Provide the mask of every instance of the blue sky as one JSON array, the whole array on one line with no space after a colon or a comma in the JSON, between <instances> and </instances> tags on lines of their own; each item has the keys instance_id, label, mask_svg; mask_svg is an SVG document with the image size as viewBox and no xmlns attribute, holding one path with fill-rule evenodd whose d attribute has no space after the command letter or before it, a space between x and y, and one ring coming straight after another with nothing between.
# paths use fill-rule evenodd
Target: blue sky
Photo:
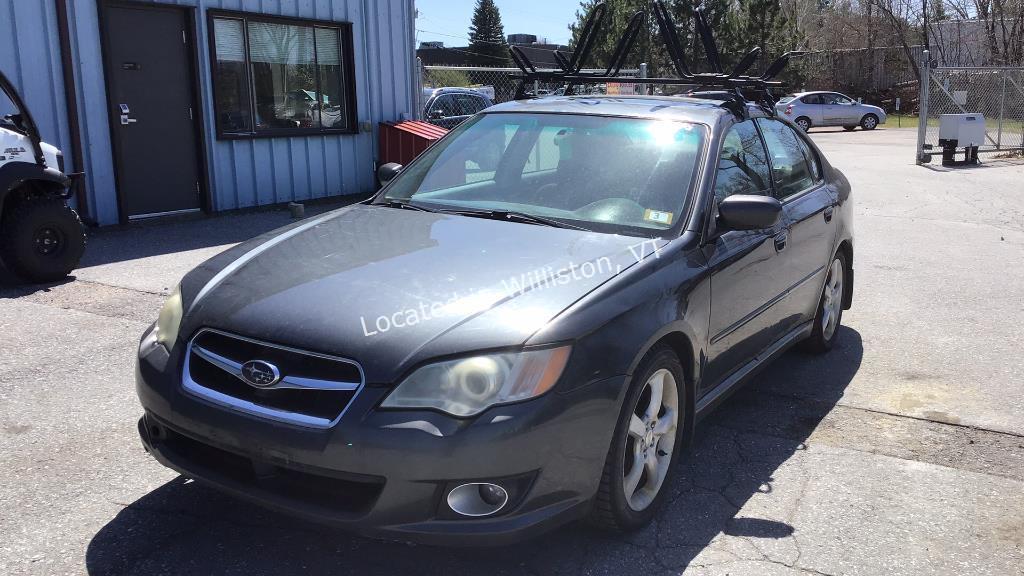
<instances>
[{"instance_id":1,"label":"blue sky","mask_svg":"<svg viewBox=\"0 0 1024 576\"><path fill-rule=\"evenodd\" d=\"M567 25L575 20L575 12L579 5L578 0L496 0L502 19L506 35L514 33L528 33L547 38L554 43L566 44L570 36ZM468 31L476 0L415 0L419 16L416 23L418 41L444 41L446 46L463 46L467 44Z\"/></svg>"}]
</instances>

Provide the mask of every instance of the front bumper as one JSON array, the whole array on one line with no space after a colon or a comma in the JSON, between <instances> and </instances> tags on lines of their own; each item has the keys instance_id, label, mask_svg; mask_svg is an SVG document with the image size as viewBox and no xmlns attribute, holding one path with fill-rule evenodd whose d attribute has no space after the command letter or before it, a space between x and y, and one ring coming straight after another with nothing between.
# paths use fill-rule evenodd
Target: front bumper
<instances>
[{"instance_id":1,"label":"front bumper","mask_svg":"<svg viewBox=\"0 0 1024 576\"><path fill-rule=\"evenodd\" d=\"M501 545L525 539L585 515L598 485L619 405L623 377L599 381L563 394L556 391L528 402L492 408L476 418L460 420L433 411L389 411L376 409L389 389L367 385L355 398L338 424L326 431L275 422L221 408L186 393L180 384L182 345L170 353L159 345L141 351L136 373L138 395L146 412L138 427L146 449L165 466L246 499L319 522L332 524L364 535L445 545ZM445 506L446 491L460 482L495 480L514 487L508 506L492 517L460 518Z\"/></svg>"}]
</instances>

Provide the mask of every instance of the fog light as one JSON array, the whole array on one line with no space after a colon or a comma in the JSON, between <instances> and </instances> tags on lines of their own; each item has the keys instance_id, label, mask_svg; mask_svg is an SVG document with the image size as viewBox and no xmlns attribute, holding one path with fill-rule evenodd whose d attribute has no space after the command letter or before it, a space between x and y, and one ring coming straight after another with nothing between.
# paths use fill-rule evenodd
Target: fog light
<instances>
[{"instance_id":1,"label":"fog light","mask_svg":"<svg viewBox=\"0 0 1024 576\"><path fill-rule=\"evenodd\" d=\"M463 516L478 517L491 515L502 509L508 501L508 492L499 485L488 483L467 483L457 487L450 492L447 497L448 506L455 512Z\"/></svg>"}]
</instances>

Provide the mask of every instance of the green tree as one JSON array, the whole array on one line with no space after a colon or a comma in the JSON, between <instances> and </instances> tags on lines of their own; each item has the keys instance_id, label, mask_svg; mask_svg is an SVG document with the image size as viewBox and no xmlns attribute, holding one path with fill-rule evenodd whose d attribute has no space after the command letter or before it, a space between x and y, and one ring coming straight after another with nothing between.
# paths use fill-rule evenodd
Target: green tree
<instances>
[{"instance_id":1,"label":"green tree","mask_svg":"<svg viewBox=\"0 0 1024 576\"><path fill-rule=\"evenodd\" d=\"M494 0L477 0L469 33L470 42L469 51L473 53L468 57L474 65L483 66L504 66L510 62L509 49L505 36L500 14Z\"/></svg>"},{"instance_id":2,"label":"green tree","mask_svg":"<svg viewBox=\"0 0 1024 576\"><path fill-rule=\"evenodd\" d=\"M705 15L715 35L723 66L732 67L751 47L760 46L763 52L761 67L766 66L770 58L796 47L800 42L796 28L783 14L779 0L706 0L702 3ZM632 66L647 61L651 75L674 75L658 26L649 9L650 2L645 0L604 0L608 7L608 13L589 62L584 64L589 67L606 67L632 15L639 10L648 10L648 15L644 29L627 61L627 65ZM687 63L692 71L708 71L700 38L696 33L694 22L694 3L690 0L668 0L667 5L676 25ZM600 0L582 0L576 14L577 21L569 26L574 48L578 42L586 17Z\"/></svg>"}]
</instances>

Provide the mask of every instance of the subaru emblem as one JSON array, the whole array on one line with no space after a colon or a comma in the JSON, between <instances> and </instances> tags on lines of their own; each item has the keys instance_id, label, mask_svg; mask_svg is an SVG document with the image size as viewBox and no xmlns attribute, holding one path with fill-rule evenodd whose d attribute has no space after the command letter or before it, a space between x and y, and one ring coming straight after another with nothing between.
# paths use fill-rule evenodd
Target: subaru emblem
<instances>
[{"instance_id":1,"label":"subaru emblem","mask_svg":"<svg viewBox=\"0 0 1024 576\"><path fill-rule=\"evenodd\" d=\"M244 381L253 386L263 388L271 386L277 383L280 379L280 373L277 367L265 361L259 360L250 360L242 365L241 370L241 374Z\"/></svg>"}]
</instances>

